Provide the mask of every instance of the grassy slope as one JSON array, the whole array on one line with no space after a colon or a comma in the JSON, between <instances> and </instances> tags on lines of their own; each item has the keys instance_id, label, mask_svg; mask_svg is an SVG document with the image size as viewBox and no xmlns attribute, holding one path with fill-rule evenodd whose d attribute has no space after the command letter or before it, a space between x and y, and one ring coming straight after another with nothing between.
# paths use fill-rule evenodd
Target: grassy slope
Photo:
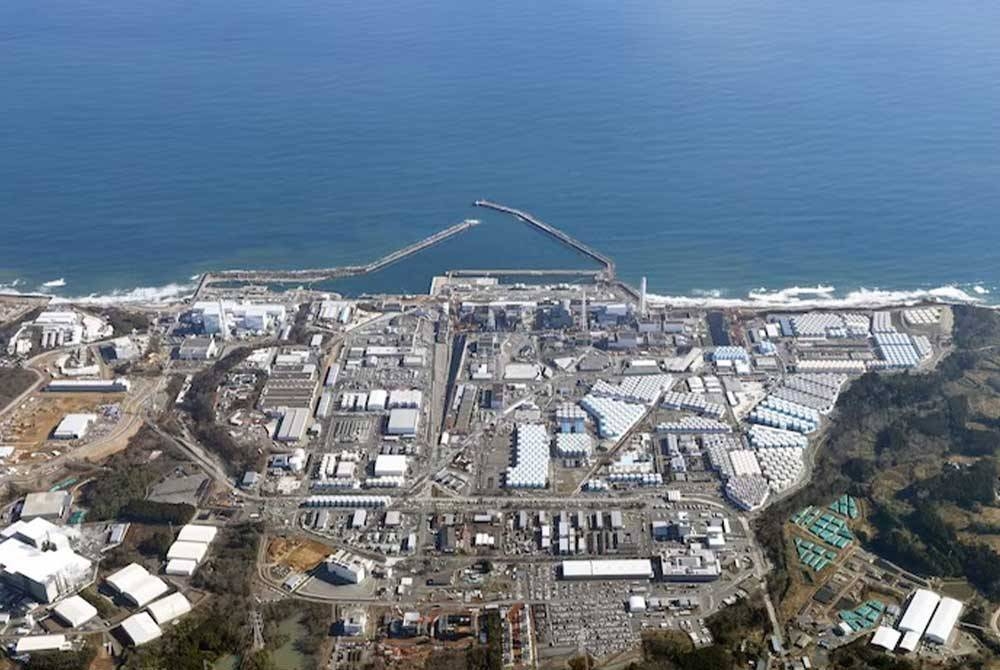
<instances>
[{"instance_id":1,"label":"grassy slope","mask_svg":"<svg viewBox=\"0 0 1000 670\"><path fill-rule=\"evenodd\" d=\"M986 536L969 531L971 518L988 511L987 518L1000 518L995 502L974 500L975 485L968 465L978 463L985 472L992 468L1000 438L1000 317L996 312L968 307L956 307L955 349L932 374L864 375L841 396L833 420L817 455L813 480L807 488L767 510L757 523L760 537L777 568L772 576L771 591L777 597L783 596L790 585L783 523L792 512L808 504L823 504L845 491L863 499L872 526L860 538L878 551L914 570L930 574L966 576L986 594L996 597L1000 589L983 568L986 563L1000 564L1000 555L979 546ZM963 470L953 470L947 463L954 463Z\"/></svg>"}]
</instances>

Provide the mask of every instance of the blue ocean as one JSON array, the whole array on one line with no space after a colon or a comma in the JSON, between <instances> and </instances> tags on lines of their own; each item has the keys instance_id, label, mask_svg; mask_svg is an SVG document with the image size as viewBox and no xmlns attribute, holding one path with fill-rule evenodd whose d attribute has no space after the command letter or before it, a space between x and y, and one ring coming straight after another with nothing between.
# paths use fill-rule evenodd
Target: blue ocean
<instances>
[{"instance_id":1,"label":"blue ocean","mask_svg":"<svg viewBox=\"0 0 1000 670\"><path fill-rule=\"evenodd\" d=\"M615 257L620 275L659 294L740 300L752 292L793 297L814 286L824 295L959 296L990 300L1000 283L1000 3L866 0L827 2L703 0L507 0L319 1L7 0L0 5L0 279L6 289L70 295L152 296L181 294L199 272L236 267L317 267L363 262L471 216L484 221L479 227L347 289L425 291L432 275L448 268L584 266L586 261L510 218L471 208L474 198L490 198L527 210Z\"/></svg>"}]
</instances>

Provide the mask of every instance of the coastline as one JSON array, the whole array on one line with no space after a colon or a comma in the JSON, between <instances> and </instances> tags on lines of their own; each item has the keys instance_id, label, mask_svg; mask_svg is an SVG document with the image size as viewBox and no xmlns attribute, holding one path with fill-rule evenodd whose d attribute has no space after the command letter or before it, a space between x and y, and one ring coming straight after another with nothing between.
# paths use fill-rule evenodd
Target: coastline
<instances>
[{"instance_id":1,"label":"coastline","mask_svg":"<svg viewBox=\"0 0 1000 670\"><path fill-rule=\"evenodd\" d=\"M816 309L870 309L913 306L923 304L967 304L996 309L1000 304L992 302L988 290L977 295L957 285L943 286L929 289L891 290L860 288L841 293L831 286L820 285L815 287L794 286L771 291L760 289L747 292L743 297L726 297L723 291L693 291L688 295L668 295L652 292L647 295L650 304L685 309L763 309L797 311ZM115 290L110 293L75 296L40 290L23 291L7 286L0 286L0 298L47 298L54 304L72 304L161 306L182 303L192 298L198 285L199 276L186 283L172 283L162 286Z\"/></svg>"}]
</instances>

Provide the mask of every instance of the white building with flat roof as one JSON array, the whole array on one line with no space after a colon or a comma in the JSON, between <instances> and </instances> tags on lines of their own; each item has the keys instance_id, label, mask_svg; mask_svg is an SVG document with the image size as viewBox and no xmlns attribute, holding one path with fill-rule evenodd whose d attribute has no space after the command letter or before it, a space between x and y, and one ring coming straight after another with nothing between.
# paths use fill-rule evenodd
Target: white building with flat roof
<instances>
[{"instance_id":1,"label":"white building with flat roof","mask_svg":"<svg viewBox=\"0 0 1000 670\"><path fill-rule=\"evenodd\" d=\"M295 442L301 440L312 418L312 413L311 408L290 408L286 410L282 417L276 436L277 440L283 442Z\"/></svg>"},{"instance_id":2,"label":"white building with flat roof","mask_svg":"<svg viewBox=\"0 0 1000 670\"><path fill-rule=\"evenodd\" d=\"M325 565L328 576L354 584L359 584L365 581L373 568L375 564L373 560L354 554L346 550L339 550L326 559Z\"/></svg>"},{"instance_id":3,"label":"white building with flat roof","mask_svg":"<svg viewBox=\"0 0 1000 670\"><path fill-rule=\"evenodd\" d=\"M36 635L19 638L15 645L14 652L17 655L25 654L33 652L50 651L63 651L71 649L71 644L64 634L46 634L44 635Z\"/></svg>"},{"instance_id":4,"label":"white building with flat roof","mask_svg":"<svg viewBox=\"0 0 1000 670\"><path fill-rule=\"evenodd\" d=\"M602 559L598 560L564 560L561 564L561 577L568 580L593 579L601 580L608 579L652 579L654 573L651 561L647 559Z\"/></svg>"},{"instance_id":5,"label":"white building with flat roof","mask_svg":"<svg viewBox=\"0 0 1000 670\"><path fill-rule=\"evenodd\" d=\"M66 415L51 434L54 439L63 439L67 440L82 439L86 435L93 423L97 422L97 415L92 413L77 413Z\"/></svg>"},{"instance_id":6,"label":"white building with flat roof","mask_svg":"<svg viewBox=\"0 0 1000 670\"><path fill-rule=\"evenodd\" d=\"M403 437L412 437L416 435L419 423L420 413L419 409L405 408L397 408L390 411L385 434L389 435Z\"/></svg>"},{"instance_id":7,"label":"white building with flat roof","mask_svg":"<svg viewBox=\"0 0 1000 670\"><path fill-rule=\"evenodd\" d=\"M29 521L36 518L53 519L64 519L68 514L72 501L72 494L67 491L46 491L42 492L35 492L27 494L20 513L20 520Z\"/></svg>"},{"instance_id":8,"label":"white building with flat roof","mask_svg":"<svg viewBox=\"0 0 1000 670\"><path fill-rule=\"evenodd\" d=\"M381 454L376 457L374 468L374 473L376 477L390 476L393 477L402 477L406 475L407 471L407 457L404 455L390 454Z\"/></svg>"}]
</instances>

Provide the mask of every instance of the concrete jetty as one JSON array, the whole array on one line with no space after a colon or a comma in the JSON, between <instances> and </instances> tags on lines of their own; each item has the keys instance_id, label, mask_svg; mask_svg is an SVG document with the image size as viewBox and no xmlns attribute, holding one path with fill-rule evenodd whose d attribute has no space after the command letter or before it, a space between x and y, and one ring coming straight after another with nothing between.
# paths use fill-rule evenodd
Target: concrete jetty
<instances>
[{"instance_id":1,"label":"concrete jetty","mask_svg":"<svg viewBox=\"0 0 1000 670\"><path fill-rule=\"evenodd\" d=\"M294 270L254 270L246 269L228 270L205 273L201 278L192 300L198 300L204 290L214 283L226 282L279 283L291 283L310 284L340 278L363 275L375 272L416 253L470 229L481 222L474 219L469 219L437 232L410 245L392 252L365 265L360 265Z\"/></svg>"},{"instance_id":2,"label":"concrete jetty","mask_svg":"<svg viewBox=\"0 0 1000 670\"><path fill-rule=\"evenodd\" d=\"M540 277L580 277L597 278L602 274L603 270L563 269L457 269L447 271L445 275L451 277L509 277L513 276Z\"/></svg>"},{"instance_id":3,"label":"concrete jetty","mask_svg":"<svg viewBox=\"0 0 1000 670\"><path fill-rule=\"evenodd\" d=\"M609 280L615 277L615 264L612 259L559 229L542 221L528 212L488 200L480 199L473 203L476 207L480 207L511 215L528 224L538 229L603 266L605 278Z\"/></svg>"}]
</instances>

